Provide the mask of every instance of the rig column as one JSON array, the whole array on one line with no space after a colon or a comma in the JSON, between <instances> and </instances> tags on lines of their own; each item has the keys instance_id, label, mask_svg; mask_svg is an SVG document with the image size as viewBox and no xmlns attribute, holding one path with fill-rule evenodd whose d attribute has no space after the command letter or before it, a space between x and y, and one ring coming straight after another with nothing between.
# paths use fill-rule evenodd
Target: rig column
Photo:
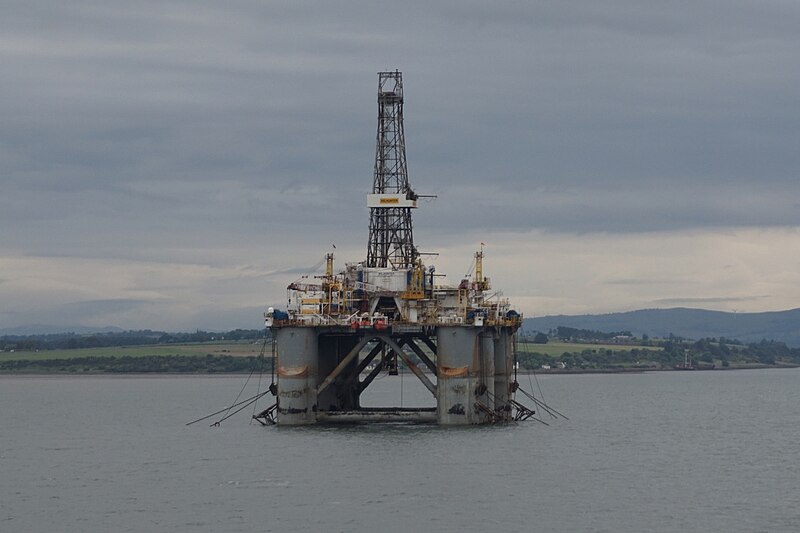
<instances>
[{"instance_id":1,"label":"rig column","mask_svg":"<svg viewBox=\"0 0 800 533\"><path fill-rule=\"evenodd\" d=\"M304 425L316 423L317 399L317 385L319 372L318 340L316 328L286 327L275 330L278 349L278 362L277 373L278 399L277 425Z\"/></svg>"},{"instance_id":2,"label":"rig column","mask_svg":"<svg viewBox=\"0 0 800 533\"><path fill-rule=\"evenodd\" d=\"M493 328L486 328L479 333L480 347L478 366L475 402L480 404L483 408L479 414L479 423L493 422L495 420L490 420L488 411L494 411L495 407L495 337Z\"/></svg>"},{"instance_id":3,"label":"rig column","mask_svg":"<svg viewBox=\"0 0 800 533\"><path fill-rule=\"evenodd\" d=\"M488 399L494 387L494 343L492 335L484 335L485 331L481 328L458 326L438 326L437 331L437 401L438 423L442 425L461 425L487 423L489 415L475 407L480 403L493 410L493 405Z\"/></svg>"},{"instance_id":4,"label":"rig column","mask_svg":"<svg viewBox=\"0 0 800 533\"><path fill-rule=\"evenodd\" d=\"M494 354L494 363L495 369L494 380L495 410L499 413L503 413L507 416L506 420L510 419L511 412L509 403L510 395L510 386L512 366L513 365L511 348L513 335L508 327L503 327L498 329L497 335L495 339Z\"/></svg>"}]
</instances>

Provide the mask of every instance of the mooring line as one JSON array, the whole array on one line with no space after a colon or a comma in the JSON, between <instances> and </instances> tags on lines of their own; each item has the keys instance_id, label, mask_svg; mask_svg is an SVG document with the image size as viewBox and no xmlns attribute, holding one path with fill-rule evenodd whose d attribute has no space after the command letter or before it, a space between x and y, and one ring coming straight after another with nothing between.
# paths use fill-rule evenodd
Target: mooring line
<instances>
[{"instance_id":1,"label":"mooring line","mask_svg":"<svg viewBox=\"0 0 800 533\"><path fill-rule=\"evenodd\" d=\"M265 333L264 342L262 346L261 351L259 355L260 362L259 371L259 377L257 387L257 393L261 393L260 388L262 379L264 362L265 362L265 354L267 341L266 332ZM255 402L253 405L253 416L250 421L251 425L252 421L255 417L257 408L257 404Z\"/></svg>"},{"instance_id":2,"label":"mooring line","mask_svg":"<svg viewBox=\"0 0 800 533\"><path fill-rule=\"evenodd\" d=\"M569 418L555 409L543 402L537 399L531 394L524 390L523 388L518 389L527 397L543 409L547 411L553 416L557 415L565 419L569 420Z\"/></svg>"},{"instance_id":3,"label":"mooring line","mask_svg":"<svg viewBox=\"0 0 800 533\"><path fill-rule=\"evenodd\" d=\"M261 397L268 393L270 391L264 391L264 392L257 394L238 403L222 409L218 411L192 421L186 424L187 426L207 419L217 415L238 406L242 404Z\"/></svg>"},{"instance_id":4,"label":"mooring line","mask_svg":"<svg viewBox=\"0 0 800 533\"><path fill-rule=\"evenodd\" d=\"M265 395L270 391L266 391L263 393L259 394L252 398L249 402L245 400L246 403L236 410L229 414L227 414L220 419L214 423L209 426L211 427L215 427L220 425L220 423L229 418L240 412L244 409L257 402L259 398Z\"/></svg>"}]
</instances>

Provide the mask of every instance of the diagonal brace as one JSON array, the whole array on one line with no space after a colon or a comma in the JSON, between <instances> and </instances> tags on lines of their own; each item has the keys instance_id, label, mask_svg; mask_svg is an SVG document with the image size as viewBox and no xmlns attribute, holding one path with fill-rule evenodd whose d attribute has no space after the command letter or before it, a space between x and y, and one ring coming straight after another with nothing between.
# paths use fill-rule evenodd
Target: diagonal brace
<instances>
[{"instance_id":1,"label":"diagonal brace","mask_svg":"<svg viewBox=\"0 0 800 533\"><path fill-rule=\"evenodd\" d=\"M382 357L380 361L374 368L359 384L359 394L364 391L384 368L385 363Z\"/></svg>"},{"instance_id":2,"label":"diagonal brace","mask_svg":"<svg viewBox=\"0 0 800 533\"><path fill-rule=\"evenodd\" d=\"M417 337L419 338L425 343L434 355L438 354L437 353L437 346L429 337L425 336L420 336L422 337Z\"/></svg>"},{"instance_id":3,"label":"diagonal brace","mask_svg":"<svg viewBox=\"0 0 800 533\"><path fill-rule=\"evenodd\" d=\"M409 368L420 380L431 393L436 397L437 395L437 388L411 360L398 344L388 336L382 336L379 338L397 353L397 354Z\"/></svg>"},{"instance_id":4,"label":"diagonal brace","mask_svg":"<svg viewBox=\"0 0 800 533\"><path fill-rule=\"evenodd\" d=\"M411 339L405 339L404 344L408 345L414 352L423 362L431 371L435 375L437 375L436 367L426 353Z\"/></svg>"},{"instance_id":5,"label":"diagonal brace","mask_svg":"<svg viewBox=\"0 0 800 533\"><path fill-rule=\"evenodd\" d=\"M367 355L359 364L354 374L357 376L361 374L377 355L383 347L383 345L380 341Z\"/></svg>"},{"instance_id":6,"label":"diagonal brace","mask_svg":"<svg viewBox=\"0 0 800 533\"><path fill-rule=\"evenodd\" d=\"M328 388L331 384L352 361L356 357L357 357L360 351L373 337L365 335L353 348L325 379L317 388L317 393L318 395Z\"/></svg>"}]
</instances>

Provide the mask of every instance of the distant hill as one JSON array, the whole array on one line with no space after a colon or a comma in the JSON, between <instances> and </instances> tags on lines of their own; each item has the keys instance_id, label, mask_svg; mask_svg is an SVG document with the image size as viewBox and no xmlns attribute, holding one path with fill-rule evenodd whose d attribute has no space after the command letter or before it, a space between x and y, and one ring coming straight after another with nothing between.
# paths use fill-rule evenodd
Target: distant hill
<instances>
[{"instance_id":1,"label":"distant hill","mask_svg":"<svg viewBox=\"0 0 800 533\"><path fill-rule=\"evenodd\" d=\"M684 308L648 309L628 312L597 315L580 315L576 316L560 315L524 319L524 328L526 332L540 331L544 332L562 326L603 331L630 331L637 336L645 334L651 337L667 337L671 333L678 336L694 339L710 337L723 337L749 342L756 342L764 339L784 342L791 347L800 347L800 308L786 311L755 313L736 313Z\"/></svg>"}]
</instances>

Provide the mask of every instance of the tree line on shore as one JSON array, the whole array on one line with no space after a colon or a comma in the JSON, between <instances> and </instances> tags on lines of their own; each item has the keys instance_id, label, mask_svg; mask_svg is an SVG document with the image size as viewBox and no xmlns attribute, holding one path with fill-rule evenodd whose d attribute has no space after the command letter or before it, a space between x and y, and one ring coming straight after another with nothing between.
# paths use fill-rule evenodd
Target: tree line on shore
<instances>
[{"instance_id":1,"label":"tree line on shore","mask_svg":"<svg viewBox=\"0 0 800 533\"><path fill-rule=\"evenodd\" d=\"M61 359L34 359L0 360L0 372L11 373L229 373L257 371L270 372L273 364L271 357L237 357L226 355L209 355L203 356L183 356L177 355L155 356L92 356Z\"/></svg>"},{"instance_id":2,"label":"tree line on shore","mask_svg":"<svg viewBox=\"0 0 800 533\"><path fill-rule=\"evenodd\" d=\"M54 334L30 335L8 335L0 337L0 348L4 351L32 351L97 348L144 345L200 343L207 342L222 341L257 340L270 336L268 330L262 329L236 329L225 332L210 332L198 330L194 332L172 333L161 331L146 330L89 334L64 333Z\"/></svg>"},{"instance_id":3,"label":"tree line on shore","mask_svg":"<svg viewBox=\"0 0 800 533\"><path fill-rule=\"evenodd\" d=\"M700 368L763 365L800 364L800 348L790 348L785 343L765 339L759 342L746 344L734 339L718 338L707 338L694 341L672 336L666 339L630 339L620 343L628 346L617 348L610 346L589 346L585 349L568 351L556 356L537 351L536 344L546 344L551 336L538 332L535 336L524 339L527 343L518 351L518 360L521 368L534 369L559 363L563 368L590 369L607 369L631 367L654 368L669 368L682 364L688 359L694 367ZM613 337L592 338L593 330L573 330L580 336L558 336L558 332L550 331L559 340L567 340L580 343L601 343Z\"/></svg>"}]
</instances>

